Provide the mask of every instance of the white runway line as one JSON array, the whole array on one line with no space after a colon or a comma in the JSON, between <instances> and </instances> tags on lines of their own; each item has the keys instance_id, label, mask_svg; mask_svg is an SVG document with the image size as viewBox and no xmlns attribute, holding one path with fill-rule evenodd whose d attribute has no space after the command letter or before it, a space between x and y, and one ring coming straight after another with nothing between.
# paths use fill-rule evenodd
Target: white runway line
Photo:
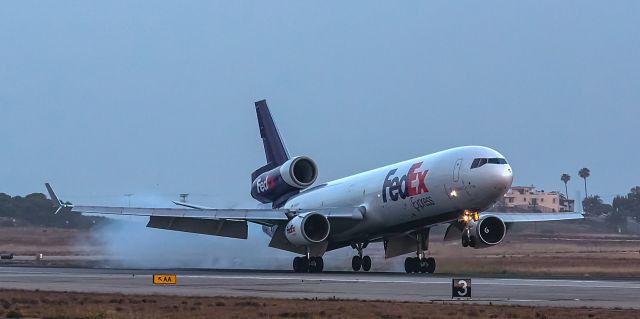
<instances>
[{"instance_id":1,"label":"white runway line","mask_svg":"<svg viewBox=\"0 0 640 319\"><path fill-rule=\"evenodd\" d=\"M281 272L222 271L189 269L108 269L0 267L0 286L19 289L35 289L56 291L107 292L208 296L243 296L289 298L315 297L324 298L331 296L348 299L414 301L424 302L442 300L448 302L466 302L506 304L609 308L640 308L640 280L595 280L551 278L547 279L523 278L471 278L477 295L483 298L460 301L445 299L451 292L452 275L408 275L397 273L340 273L300 274ZM152 273L175 273L179 283L171 289L159 288L150 284Z\"/></svg>"},{"instance_id":2,"label":"white runway line","mask_svg":"<svg viewBox=\"0 0 640 319\"><path fill-rule=\"evenodd\" d=\"M285 276L225 275L200 275L180 274L178 271L177 275L181 278L191 278L195 279L202 278L225 280L225 279L240 280L277 281L324 282L348 283L395 284L451 284L451 279L427 277L416 277L412 280L408 279L399 280L395 279L368 279L354 278L322 277L322 275L315 275L311 277L297 275ZM498 286L513 286L554 287L581 288L604 288L627 289L640 289L640 282L616 281L578 280L554 279L527 279L505 278L479 278L474 280L473 285ZM46 277L69 278L90 278L103 279L107 277L112 278L151 278L151 274L137 274L133 277L131 273L110 273L104 272L89 274L80 274L65 272L46 272L42 271L26 272L0 270L0 277L8 275L12 276L27 277ZM167 272L164 270L157 272Z\"/></svg>"}]
</instances>

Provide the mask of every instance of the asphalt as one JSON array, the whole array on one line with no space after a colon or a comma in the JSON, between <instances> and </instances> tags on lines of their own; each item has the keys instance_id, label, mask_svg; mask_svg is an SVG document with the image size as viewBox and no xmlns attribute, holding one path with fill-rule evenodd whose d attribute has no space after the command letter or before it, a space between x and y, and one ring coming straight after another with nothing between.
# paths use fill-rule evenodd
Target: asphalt
<instances>
[{"instance_id":1,"label":"asphalt","mask_svg":"<svg viewBox=\"0 0 640 319\"><path fill-rule=\"evenodd\" d=\"M246 296L284 298L326 298L431 302L467 302L518 305L531 305L606 308L631 308L640 309L640 280L602 280L503 278L472 278L472 298L463 300L452 299L452 280L454 276L437 274L431 275L418 274L333 272L317 274L298 274L289 272L216 270L149 270L24 267L0 267L0 288L55 291L95 292L137 294L158 294L200 296ZM169 286L152 285L152 274L177 274L177 284Z\"/></svg>"}]
</instances>

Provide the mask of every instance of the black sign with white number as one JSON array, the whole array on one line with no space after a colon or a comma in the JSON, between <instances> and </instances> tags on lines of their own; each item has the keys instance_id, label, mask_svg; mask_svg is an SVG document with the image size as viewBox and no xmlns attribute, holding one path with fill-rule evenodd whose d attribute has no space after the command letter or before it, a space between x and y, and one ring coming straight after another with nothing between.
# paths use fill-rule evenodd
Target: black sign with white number
<instances>
[{"instance_id":1,"label":"black sign with white number","mask_svg":"<svg viewBox=\"0 0 640 319\"><path fill-rule=\"evenodd\" d=\"M471 298L471 279L453 279L452 282L452 298Z\"/></svg>"}]
</instances>

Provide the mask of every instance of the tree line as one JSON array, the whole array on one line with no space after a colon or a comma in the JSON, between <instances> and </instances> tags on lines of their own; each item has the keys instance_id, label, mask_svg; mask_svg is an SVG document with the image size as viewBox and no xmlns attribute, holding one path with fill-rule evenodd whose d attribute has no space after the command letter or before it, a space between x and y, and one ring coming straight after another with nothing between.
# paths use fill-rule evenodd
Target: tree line
<instances>
[{"instance_id":1,"label":"tree line","mask_svg":"<svg viewBox=\"0 0 640 319\"><path fill-rule=\"evenodd\" d=\"M41 193L34 193L23 197L19 196L13 197L4 193L0 193L0 226L8 227L15 226L35 226L65 228L86 229L98 223L103 222L106 218L91 216L84 216L79 213L69 212L54 214L54 210L51 200L47 199L45 195Z\"/></svg>"},{"instance_id":2,"label":"tree line","mask_svg":"<svg viewBox=\"0 0 640 319\"><path fill-rule=\"evenodd\" d=\"M607 224L613 230L617 232L624 232L627 227L628 220L630 218L640 223L640 186L635 186L625 195L617 195L610 204L604 202L599 195L595 195L589 196L587 190L587 179L592 174L588 168L583 168L578 171L578 175L584 180L585 197L582 201L583 210L588 216L597 217L604 217ZM560 180L565 184L565 194L568 198L567 184L572 177L567 173L561 175Z\"/></svg>"},{"instance_id":3,"label":"tree line","mask_svg":"<svg viewBox=\"0 0 640 319\"><path fill-rule=\"evenodd\" d=\"M640 223L640 186L636 186L630 189L628 195L617 195L610 204L605 202L597 195L589 196L582 201L583 209L587 215L595 217L604 217L608 226L609 225L614 232L625 232L630 218Z\"/></svg>"}]
</instances>

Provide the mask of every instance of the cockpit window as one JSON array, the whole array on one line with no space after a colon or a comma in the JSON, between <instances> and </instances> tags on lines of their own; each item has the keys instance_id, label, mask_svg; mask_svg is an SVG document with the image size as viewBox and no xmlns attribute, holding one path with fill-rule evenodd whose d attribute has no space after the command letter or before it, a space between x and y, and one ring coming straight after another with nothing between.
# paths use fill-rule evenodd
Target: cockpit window
<instances>
[{"instance_id":1,"label":"cockpit window","mask_svg":"<svg viewBox=\"0 0 640 319\"><path fill-rule=\"evenodd\" d=\"M488 164L507 164L507 161L503 158L477 158L472 161L471 169L472 169L483 166L483 165Z\"/></svg>"},{"instance_id":2,"label":"cockpit window","mask_svg":"<svg viewBox=\"0 0 640 319\"><path fill-rule=\"evenodd\" d=\"M491 164L507 164L506 160L503 158L490 158L489 160L488 158L488 163Z\"/></svg>"}]
</instances>

